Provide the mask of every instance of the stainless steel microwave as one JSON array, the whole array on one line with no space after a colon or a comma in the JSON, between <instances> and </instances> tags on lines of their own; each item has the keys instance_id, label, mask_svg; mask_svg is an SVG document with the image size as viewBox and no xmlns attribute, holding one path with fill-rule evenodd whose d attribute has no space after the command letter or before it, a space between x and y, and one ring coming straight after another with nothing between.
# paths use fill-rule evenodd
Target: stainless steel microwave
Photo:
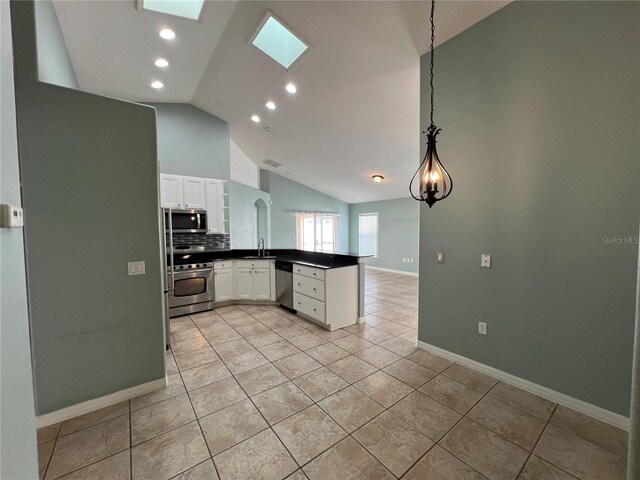
<instances>
[{"instance_id":1,"label":"stainless steel microwave","mask_svg":"<svg viewBox=\"0 0 640 480\"><path fill-rule=\"evenodd\" d=\"M207 233L207 217L206 210L202 209L179 210L173 209L171 210L165 210L165 227L168 231L171 230L176 233ZM169 211L171 214L171 218L169 218Z\"/></svg>"}]
</instances>

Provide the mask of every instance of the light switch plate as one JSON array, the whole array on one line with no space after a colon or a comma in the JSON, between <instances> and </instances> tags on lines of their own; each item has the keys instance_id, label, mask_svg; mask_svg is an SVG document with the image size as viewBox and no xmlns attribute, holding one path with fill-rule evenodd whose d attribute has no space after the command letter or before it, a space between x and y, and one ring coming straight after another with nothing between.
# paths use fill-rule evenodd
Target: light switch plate
<instances>
[{"instance_id":1,"label":"light switch plate","mask_svg":"<svg viewBox=\"0 0 640 480\"><path fill-rule=\"evenodd\" d=\"M128 271L130 276L133 275L144 275L145 273L145 262L143 261L135 261L133 262L128 262Z\"/></svg>"},{"instance_id":2,"label":"light switch plate","mask_svg":"<svg viewBox=\"0 0 640 480\"><path fill-rule=\"evenodd\" d=\"M439 251L437 252L436 253L436 259L437 263L444 263L444 252L440 251Z\"/></svg>"},{"instance_id":3,"label":"light switch plate","mask_svg":"<svg viewBox=\"0 0 640 480\"><path fill-rule=\"evenodd\" d=\"M479 322L478 325L478 333L483 335L487 335L487 324L484 322Z\"/></svg>"},{"instance_id":4,"label":"light switch plate","mask_svg":"<svg viewBox=\"0 0 640 480\"><path fill-rule=\"evenodd\" d=\"M482 254L481 257L481 267L487 268L491 268L491 255L489 254Z\"/></svg>"},{"instance_id":5,"label":"light switch plate","mask_svg":"<svg viewBox=\"0 0 640 480\"><path fill-rule=\"evenodd\" d=\"M2 204L0 207L0 216L1 226L8 228L18 228L23 227L23 211L21 207L16 206L8 204Z\"/></svg>"}]
</instances>

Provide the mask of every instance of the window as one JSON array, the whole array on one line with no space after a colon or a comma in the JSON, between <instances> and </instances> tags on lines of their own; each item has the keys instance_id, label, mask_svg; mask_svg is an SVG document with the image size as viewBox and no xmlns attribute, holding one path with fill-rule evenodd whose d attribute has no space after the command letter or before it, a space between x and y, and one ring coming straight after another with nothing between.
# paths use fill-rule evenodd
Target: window
<instances>
[{"instance_id":1,"label":"window","mask_svg":"<svg viewBox=\"0 0 640 480\"><path fill-rule=\"evenodd\" d=\"M296 213L297 247L299 249L304 250L334 253L338 251L338 215L330 213Z\"/></svg>"},{"instance_id":2,"label":"window","mask_svg":"<svg viewBox=\"0 0 640 480\"><path fill-rule=\"evenodd\" d=\"M144 9L177 16L183 17L194 20L198 20L200 18L204 4L204 0L141 0L139 4Z\"/></svg>"},{"instance_id":3,"label":"window","mask_svg":"<svg viewBox=\"0 0 640 480\"><path fill-rule=\"evenodd\" d=\"M308 51L310 47L280 21L269 12L259 27L257 32L251 41L253 45L265 53L280 64L286 69L290 69L303 54Z\"/></svg>"},{"instance_id":4,"label":"window","mask_svg":"<svg viewBox=\"0 0 640 480\"><path fill-rule=\"evenodd\" d=\"M372 255L376 257L378 256L378 213L366 213L359 215L359 254L364 255Z\"/></svg>"}]
</instances>

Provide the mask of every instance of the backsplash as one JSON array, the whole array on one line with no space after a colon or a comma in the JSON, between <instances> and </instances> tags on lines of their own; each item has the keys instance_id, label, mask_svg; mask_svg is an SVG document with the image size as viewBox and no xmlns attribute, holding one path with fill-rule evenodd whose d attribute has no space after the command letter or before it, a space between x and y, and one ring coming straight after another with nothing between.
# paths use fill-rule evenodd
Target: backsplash
<instances>
[{"instance_id":1,"label":"backsplash","mask_svg":"<svg viewBox=\"0 0 640 480\"><path fill-rule=\"evenodd\" d=\"M173 233L173 239L174 245L205 245L205 249L230 249L230 234L215 234L193 233ZM167 244L168 242L168 234L167 236Z\"/></svg>"}]
</instances>

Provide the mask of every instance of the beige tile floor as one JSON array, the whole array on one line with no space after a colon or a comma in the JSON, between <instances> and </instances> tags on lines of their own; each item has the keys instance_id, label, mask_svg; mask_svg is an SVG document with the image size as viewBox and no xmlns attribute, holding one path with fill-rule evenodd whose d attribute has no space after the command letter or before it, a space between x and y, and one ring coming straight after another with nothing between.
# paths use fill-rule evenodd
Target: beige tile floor
<instances>
[{"instance_id":1,"label":"beige tile floor","mask_svg":"<svg viewBox=\"0 0 640 480\"><path fill-rule=\"evenodd\" d=\"M173 351L167 354L169 385L164 389L38 431L41 474L45 479L203 479L337 479L446 479L609 480L624 479L627 433L414 347L417 333L417 278L368 270L366 285L366 322L330 333L277 307L234 306L172 320Z\"/></svg>"}]
</instances>

